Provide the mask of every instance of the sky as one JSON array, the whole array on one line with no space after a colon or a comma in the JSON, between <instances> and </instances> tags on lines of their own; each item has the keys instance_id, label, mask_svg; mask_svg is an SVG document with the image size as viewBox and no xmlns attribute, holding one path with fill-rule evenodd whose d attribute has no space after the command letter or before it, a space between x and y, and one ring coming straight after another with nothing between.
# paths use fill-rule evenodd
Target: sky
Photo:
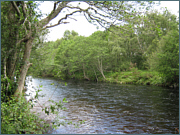
<instances>
[{"instance_id":1,"label":"sky","mask_svg":"<svg viewBox=\"0 0 180 135\"><path fill-rule=\"evenodd\" d=\"M77 20L75 21L74 19L70 19L67 21L71 23L63 24L60 25L55 27L49 28L50 32L47 37L47 41L56 41L58 39L62 38L65 31L68 30L73 30L77 32L78 32L79 35L84 36L89 36L93 33L98 30L104 30L103 28L97 29L98 28L94 25L89 23L83 15L75 15L77 16L72 16ZM179 17L179 1L161 1L161 7L167 7L168 10L172 13ZM53 2L48 1L44 1L46 2L42 3L40 7L39 7L43 14L44 13L50 13L50 12L53 8ZM57 23L60 18L65 16L64 15L63 13L51 21L52 25L53 24ZM160 7L154 7L154 9L160 9ZM82 5L85 6L87 5Z\"/></svg>"}]
</instances>

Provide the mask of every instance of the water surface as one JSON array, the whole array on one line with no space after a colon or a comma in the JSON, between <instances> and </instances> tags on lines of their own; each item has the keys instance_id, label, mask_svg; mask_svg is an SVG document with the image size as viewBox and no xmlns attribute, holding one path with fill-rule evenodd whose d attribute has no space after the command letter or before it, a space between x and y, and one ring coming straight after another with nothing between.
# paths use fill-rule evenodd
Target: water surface
<instances>
[{"instance_id":1,"label":"water surface","mask_svg":"<svg viewBox=\"0 0 180 135\"><path fill-rule=\"evenodd\" d=\"M72 134L70 133L91 134L95 133L102 134L122 134L126 133L135 134L175 134L175 128L179 128L179 95L178 90L175 90L166 88L151 86L125 85L114 84L104 83L98 83L86 81L73 81L75 80L62 81L49 78L32 78L32 81L28 83L29 90L32 86L36 87L42 85L42 90L39 94L46 94L46 96L38 100L42 104L46 102L50 98L58 102L64 98L69 102L64 104L67 109L66 111L61 111L58 115L66 117L62 120L69 120L75 123L79 121L85 120L85 123L80 125L79 128L75 128L73 125L61 126L55 131L52 133L57 134ZM63 84L67 81L67 86Z\"/></svg>"}]
</instances>

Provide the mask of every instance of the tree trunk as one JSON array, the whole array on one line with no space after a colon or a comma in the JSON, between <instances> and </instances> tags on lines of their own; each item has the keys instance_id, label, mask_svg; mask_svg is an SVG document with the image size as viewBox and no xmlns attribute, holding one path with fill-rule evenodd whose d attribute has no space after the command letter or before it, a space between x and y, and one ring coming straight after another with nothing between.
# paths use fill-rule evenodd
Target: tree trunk
<instances>
[{"instance_id":1,"label":"tree trunk","mask_svg":"<svg viewBox=\"0 0 180 135\"><path fill-rule=\"evenodd\" d=\"M26 43L24 54L23 61L24 62L22 66L21 67L20 72L20 76L18 80L18 87L15 92L14 96L19 97L19 95L22 95L22 93L24 86L25 79L28 69L32 63L29 62L31 50L32 48L32 44L35 37L35 34L33 37L32 34L33 32L34 34L43 30L43 26L44 27L53 19L57 16L58 16L61 11L65 8L70 1L65 1L58 5L57 9L55 3L54 8L52 11L46 18L42 19L39 23L34 25L36 28L35 30L31 28L31 22L29 20L25 19L27 14L24 11L24 22L26 21L29 25L30 26L25 26L25 25L21 23L25 28L26 32L28 29L29 33L30 34L27 34L25 38L21 39L18 43L19 44L24 43L22 42ZM16 12L20 15L19 11L20 11L18 7L15 2L11 2ZM63 18L61 19L65 19L68 17L66 16L67 17ZM59 21L58 26L60 23ZM28 6L23 7L24 8ZM50 27L51 26L47 27L50 28Z\"/></svg>"},{"instance_id":2,"label":"tree trunk","mask_svg":"<svg viewBox=\"0 0 180 135\"><path fill-rule=\"evenodd\" d=\"M91 80L86 76L85 71L84 62L83 64L83 70L84 78L88 80L89 81Z\"/></svg>"},{"instance_id":3,"label":"tree trunk","mask_svg":"<svg viewBox=\"0 0 180 135\"><path fill-rule=\"evenodd\" d=\"M13 79L16 66L17 56L17 49L14 49L16 50L11 53L12 56L9 56L11 60L9 62L8 60L8 64L7 62L9 68L8 71L7 76L8 74L9 80L10 78L13 82L14 77Z\"/></svg>"},{"instance_id":4,"label":"tree trunk","mask_svg":"<svg viewBox=\"0 0 180 135\"><path fill-rule=\"evenodd\" d=\"M97 83L98 82L98 78L95 70L93 66L93 68L96 78Z\"/></svg>"},{"instance_id":5,"label":"tree trunk","mask_svg":"<svg viewBox=\"0 0 180 135\"><path fill-rule=\"evenodd\" d=\"M97 68L100 72L105 80L106 80L106 78L103 72L102 62L102 58L100 62L99 57L98 58L98 64Z\"/></svg>"},{"instance_id":6,"label":"tree trunk","mask_svg":"<svg viewBox=\"0 0 180 135\"><path fill-rule=\"evenodd\" d=\"M18 97L19 95L18 94L22 95L22 93L24 86L25 79L28 69L32 63L29 62L31 50L32 48L32 43L34 38L30 38L26 43L24 54L23 62L24 60L24 62L20 70L21 70L19 79L18 80L18 87L15 93L15 97L16 96Z\"/></svg>"}]
</instances>

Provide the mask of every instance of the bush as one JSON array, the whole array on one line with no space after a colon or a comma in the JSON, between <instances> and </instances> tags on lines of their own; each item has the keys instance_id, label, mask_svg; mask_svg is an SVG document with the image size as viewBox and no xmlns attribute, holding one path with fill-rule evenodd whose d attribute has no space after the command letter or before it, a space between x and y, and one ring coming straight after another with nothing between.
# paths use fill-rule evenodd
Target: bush
<instances>
[{"instance_id":1,"label":"bush","mask_svg":"<svg viewBox=\"0 0 180 135\"><path fill-rule=\"evenodd\" d=\"M29 105L30 105L23 97L17 101L15 97L13 97L13 98L6 103L6 102L1 103L1 133L4 134L41 134L46 131L45 130L46 128L42 126L40 126L44 121L34 114L33 115L30 111Z\"/></svg>"},{"instance_id":2,"label":"bush","mask_svg":"<svg viewBox=\"0 0 180 135\"><path fill-rule=\"evenodd\" d=\"M33 103L31 102L27 102L25 98L22 96L18 98L16 97L10 97L10 100L6 102L2 102L1 105L1 133L4 134L42 134L47 133L51 130L61 125L59 124L64 124L58 120L60 119L55 120L55 122L48 123L48 122L43 119L40 119L37 114L35 114L30 111L31 107L33 107ZM60 100L59 103L52 101L54 100L50 100L48 101L52 103L55 105L49 105L51 106L42 108L42 112L43 110L48 116L50 113L54 114L58 114L58 110L62 110L67 109L63 107L63 104ZM65 98L64 97L63 102L67 102ZM38 91L36 95L38 99Z\"/></svg>"}]
</instances>

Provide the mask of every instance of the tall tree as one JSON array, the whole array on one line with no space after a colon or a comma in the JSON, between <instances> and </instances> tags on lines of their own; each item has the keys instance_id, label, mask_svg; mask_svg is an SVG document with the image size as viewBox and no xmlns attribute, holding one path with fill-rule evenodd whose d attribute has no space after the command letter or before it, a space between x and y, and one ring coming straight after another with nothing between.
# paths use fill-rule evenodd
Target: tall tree
<instances>
[{"instance_id":1,"label":"tall tree","mask_svg":"<svg viewBox=\"0 0 180 135\"><path fill-rule=\"evenodd\" d=\"M39 15L36 11L37 6L37 2L27 1L3 1L2 4L2 13L4 19L2 23L5 30L6 26L8 31L4 33L3 38L8 35L11 42L12 43L8 43L9 47L4 44L4 48L5 53L2 54L6 57L3 57L3 64L4 76L8 76L8 78L14 78L14 72L19 62L17 61L18 57L21 62L20 69L20 74L18 78L18 86L15 93L15 96L18 96L18 94L22 94L22 92L24 85L25 78L28 70L31 64L29 60L31 52L34 39L37 37L38 33L47 28L50 28L62 24L68 23L66 20L72 16L77 13L82 13L86 18L89 22L101 25L101 26L106 28L113 24L116 25L121 22L125 22L133 16L141 13L139 12L133 12L136 10L135 7L136 5L149 6L146 4L152 4L152 2L135 2L113 1L93 1L75 2L78 4L74 4L74 2L68 1L58 1L54 2L54 5L51 12L43 19L39 19ZM59 19L59 20L56 24L48 25L53 19L63 12L65 10L65 16ZM86 8L81 7L81 3L85 3L88 7ZM7 50L8 47L12 48L9 50ZM13 27L13 29L9 28ZM21 57L18 56L21 55ZM11 57L10 55L11 52Z\"/></svg>"}]
</instances>

